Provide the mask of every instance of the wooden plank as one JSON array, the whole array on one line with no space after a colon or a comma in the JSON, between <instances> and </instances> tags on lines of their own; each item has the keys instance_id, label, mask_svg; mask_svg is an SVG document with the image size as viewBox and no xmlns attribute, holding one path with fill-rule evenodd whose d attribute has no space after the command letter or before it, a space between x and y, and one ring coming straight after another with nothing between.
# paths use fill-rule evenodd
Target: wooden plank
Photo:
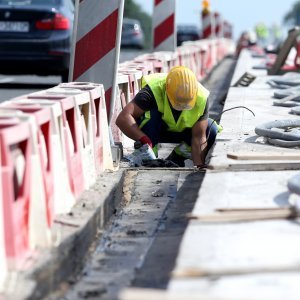
<instances>
[{"instance_id":1,"label":"wooden plank","mask_svg":"<svg viewBox=\"0 0 300 300\"><path fill-rule=\"evenodd\" d=\"M299 216L295 209L291 208L271 209L265 209L241 210L243 209L232 211L226 211L218 212L210 214L204 214L198 215L192 214L187 217L192 220L197 220L203 222L213 223L222 222L243 222L247 221L270 220L275 220L295 218Z\"/></svg>"},{"instance_id":2,"label":"wooden plank","mask_svg":"<svg viewBox=\"0 0 300 300\"><path fill-rule=\"evenodd\" d=\"M300 154L296 153L286 152L246 152L243 151L239 152L228 152L227 155L228 158L238 160L300 160Z\"/></svg>"},{"instance_id":3,"label":"wooden plank","mask_svg":"<svg viewBox=\"0 0 300 300\"><path fill-rule=\"evenodd\" d=\"M203 293L193 292L194 291L188 292L169 292L164 290L156 289L152 289L146 288L148 289L136 288L131 288L123 291L119 295L118 299L123 300L154 300L152 299L159 300L198 300L236 300L236 297L220 296L211 296ZM246 297L239 298L239 300L251 300L245 296ZM264 298L254 298L257 300ZM253 300L253 298L250 299Z\"/></svg>"},{"instance_id":4,"label":"wooden plank","mask_svg":"<svg viewBox=\"0 0 300 300\"><path fill-rule=\"evenodd\" d=\"M172 272L172 278L192 278L205 277L218 276L216 277L223 276L235 276L242 275L272 273L272 274L276 273L295 272L300 272L300 266L296 264L291 264L293 265L289 265L262 267L230 268L217 268L212 269L196 268L192 268L178 269Z\"/></svg>"},{"instance_id":5,"label":"wooden plank","mask_svg":"<svg viewBox=\"0 0 300 300\"><path fill-rule=\"evenodd\" d=\"M278 75L280 72L281 68L284 64L287 58L292 47L295 46L296 40L296 39L300 33L300 31L299 27L297 27L291 30L290 29L288 36L285 41L274 63L270 69L268 71L268 75Z\"/></svg>"}]
</instances>

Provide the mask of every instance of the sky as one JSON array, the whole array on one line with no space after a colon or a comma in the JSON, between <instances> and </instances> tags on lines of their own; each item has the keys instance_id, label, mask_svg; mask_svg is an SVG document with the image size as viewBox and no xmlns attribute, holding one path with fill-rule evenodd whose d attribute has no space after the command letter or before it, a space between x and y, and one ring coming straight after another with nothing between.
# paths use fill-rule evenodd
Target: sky
<instances>
[{"instance_id":1,"label":"sky","mask_svg":"<svg viewBox=\"0 0 300 300\"><path fill-rule=\"evenodd\" d=\"M234 26L234 37L237 38L242 31L252 30L256 23L263 22L269 27L276 22L277 24L281 25L284 16L293 6L296 0L220 0L210 0L211 12L218 12L226 20ZM194 24L201 28L200 15L202 7L202 0L176 0L176 24ZM138 4L139 4L144 11L152 15L154 0L133 0ZM285 33L288 28L284 28Z\"/></svg>"}]
</instances>

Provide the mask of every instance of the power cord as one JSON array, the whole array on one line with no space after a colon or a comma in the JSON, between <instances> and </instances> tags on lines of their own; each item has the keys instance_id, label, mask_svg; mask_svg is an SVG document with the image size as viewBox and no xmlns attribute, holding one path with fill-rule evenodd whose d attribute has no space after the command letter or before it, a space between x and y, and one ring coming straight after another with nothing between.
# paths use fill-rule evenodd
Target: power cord
<instances>
[{"instance_id":1,"label":"power cord","mask_svg":"<svg viewBox=\"0 0 300 300\"><path fill-rule=\"evenodd\" d=\"M244 106L237 106L230 108L223 111L222 112L220 115L221 117L225 112L236 109L241 108L245 109L252 113L254 117L255 117L255 116L254 112L250 109ZM212 119L213 121L209 127L209 130L207 136L206 141L200 144L200 146L201 146L207 143L211 132L211 129L215 122L217 124L216 120L214 119Z\"/></svg>"}]
</instances>

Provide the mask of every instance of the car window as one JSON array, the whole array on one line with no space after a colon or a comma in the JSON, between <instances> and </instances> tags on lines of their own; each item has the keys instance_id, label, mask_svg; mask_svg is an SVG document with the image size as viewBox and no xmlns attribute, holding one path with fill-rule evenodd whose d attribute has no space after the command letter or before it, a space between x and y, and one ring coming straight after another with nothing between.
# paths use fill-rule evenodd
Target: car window
<instances>
[{"instance_id":1,"label":"car window","mask_svg":"<svg viewBox=\"0 0 300 300\"><path fill-rule=\"evenodd\" d=\"M26 5L43 5L47 6L52 5L56 5L60 4L61 0L0 0L0 5L21 5L19 6Z\"/></svg>"},{"instance_id":2,"label":"car window","mask_svg":"<svg viewBox=\"0 0 300 300\"><path fill-rule=\"evenodd\" d=\"M123 29L126 30L130 30L134 29L134 24L123 24Z\"/></svg>"}]
</instances>

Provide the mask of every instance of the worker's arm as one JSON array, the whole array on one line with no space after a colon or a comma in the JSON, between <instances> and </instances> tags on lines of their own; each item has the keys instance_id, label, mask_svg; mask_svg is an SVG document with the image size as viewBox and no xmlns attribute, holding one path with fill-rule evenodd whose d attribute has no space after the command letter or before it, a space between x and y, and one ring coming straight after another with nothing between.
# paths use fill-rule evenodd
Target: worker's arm
<instances>
[{"instance_id":1,"label":"worker's arm","mask_svg":"<svg viewBox=\"0 0 300 300\"><path fill-rule=\"evenodd\" d=\"M204 166L205 164L205 158L208 150L207 147L207 143L206 132L208 124L208 120L206 119L204 120L199 120L192 128L192 144L191 142L192 150L192 159L195 166Z\"/></svg>"},{"instance_id":2,"label":"worker's arm","mask_svg":"<svg viewBox=\"0 0 300 300\"><path fill-rule=\"evenodd\" d=\"M138 126L136 122L136 118L137 119L143 115L144 111L140 108L135 103L131 102L129 102L124 108L118 116L116 120L116 124L125 135L130 138L136 141L140 140L145 135Z\"/></svg>"}]
</instances>

